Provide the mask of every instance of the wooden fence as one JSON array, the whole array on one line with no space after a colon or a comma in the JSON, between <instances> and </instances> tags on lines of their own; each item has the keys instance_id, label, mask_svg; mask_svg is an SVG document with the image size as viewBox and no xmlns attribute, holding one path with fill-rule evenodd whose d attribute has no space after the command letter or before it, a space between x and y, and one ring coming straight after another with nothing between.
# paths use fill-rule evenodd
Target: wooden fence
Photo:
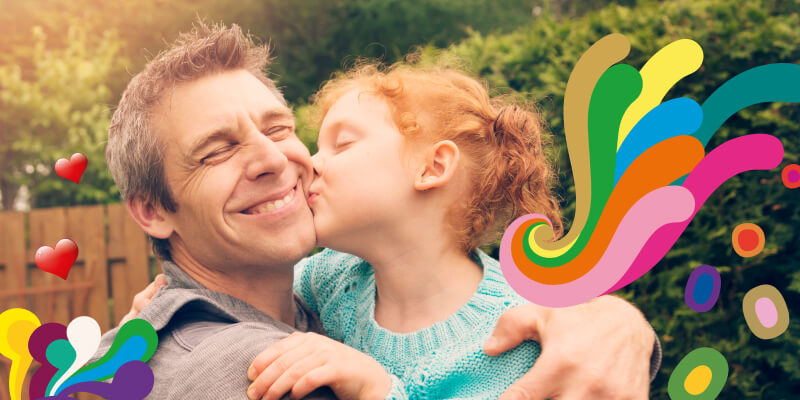
<instances>
[{"instance_id":1,"label":"wooden fence","mask_svg":"<svg viewBox=\"0 0 800 400\"><path fill-rule=\"evenodd\" d=\"M151 271L152 253L145 234L120 204L60 208L38 209L27 212L0 212L0 312L17 307L24 308L36 314L42 323L57 322L65 325L78 316L87 315L97 320L103 332L113 327L129 308L134 294L140 291L152 280ZM73 239L79 249L79 255L66 281L38 269L34 262L34 254L39 247L46 245L52 247L63 238ZM8 381L10 361L0 355L0 400L9 400ZM79 395L80 399L97 398L86 395ZM27 381L22 398L27 398Z\"/></svg>"}]
</instances>

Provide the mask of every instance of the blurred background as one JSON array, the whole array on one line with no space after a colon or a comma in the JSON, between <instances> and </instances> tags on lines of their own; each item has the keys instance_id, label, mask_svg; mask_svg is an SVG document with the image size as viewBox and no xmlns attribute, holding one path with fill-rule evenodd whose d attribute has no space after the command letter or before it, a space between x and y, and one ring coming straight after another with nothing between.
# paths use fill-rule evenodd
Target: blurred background
<instances>
[{"instance_id":1,"label":"blurred background","mask_svg":"<svg viewBox=\"0 0 800 400\"><path fill-rule=\"evenodd\" d=\"M408 52L418 52L425 62L455 56L490 83L497 93L516 93L538 102L553 135L561 185L558 191L568 227L574 211L574 192L563 132L562 108L565 86L574 63L599 37L615 32L626 34L633 49L625 62L638 68L660 48L679 38L693 38L704 50L703 66L672 89L666 98L686 96L702 103L722 82L754 66L779 62L800 63L800 3L796 0L698 0L690 1L616 0L236 0L0 0L0 212L30 228L16 236L0 224L0 242L24 236L26 252L35 249L33 220L51 219L36 209L97 205L101 224L120 218L119 195L103 159L110 114L131 77L197 18L236 24L272 45L275 58L269 71L297 112L300 137L314 152L316 133L308 118L308 99L331 74L352 64L358 56L376 57L388 62L400 61ZM665 398L668 376L683 356L697 347L712 346L727 358L731 372L720 399L789 399L800 393L800 325L797 313L800 302L800 191L785 188L779 174L784 165L800 162L800 105L773 102L747 108L731 118L711 140L706 151L731 138L758 131L779 137L785 148L784 162L775 170L744 173L728 181L713 194L672 250L652 271L618 294L638 305L656 329L664 347L664 361L652 390L652 398ZM742 312L742 298L749 289L762 284L774 285L784 296L790 311L790 328L773 340L760 340L747 329ZM691 270L704 263L718 268L723 279L719 301L711 311L697 314L684 304L684 289ZM743 259L732 250L731 231L742 222L756 223L766 232L766 249L756 257ZM53 174L56 159L83 152L90 161L79 186ZM0 297L31 296L47 290L10 291ZM119 320L114 312L128 307L109 303L109 321ZM82 215L65 209L66 221L82 222ZM108 227L106 237L124 237L121 228ZM28 286L31 277L27 272L14 285ZM111 242L102 249L128 254ZM113 284L110 275L102 288L110 293ZM122 295L145 287L136 282ZM30 268L31 257L20 257ZM113 256L100 260L110 265Z\"/></svg>"}]
</instances>

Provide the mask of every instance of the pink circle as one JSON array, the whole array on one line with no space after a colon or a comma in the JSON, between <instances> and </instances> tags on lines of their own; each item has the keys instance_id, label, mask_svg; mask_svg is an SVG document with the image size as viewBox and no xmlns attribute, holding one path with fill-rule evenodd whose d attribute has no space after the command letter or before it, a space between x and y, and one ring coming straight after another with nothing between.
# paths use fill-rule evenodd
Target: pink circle
<instances>
[{"instance_id":1,"label":"pink circle","mask_svg":"<svg viewBox=\"0 0 800 400\"><path fill-rule=\"evenodd\" d=\"M777 323L778 317L778 313L775 305L772 300L766 297L762 297L757 299L755 303L755 307L756 315L761 323L764 327L769 328L773 327Z\"/></svg>"},{"instance_id":2,"label":"pink circle","mask_svg":"<svg viewBox=\"0 0 800 400\"><path fill-rule=\"evenodd\" d=\"M796 170L792 170L787 173L787 177L789 181L793 183L798 181L799 179L800 181L800 172L799 172Z\"/></svg>"}]
</instances>

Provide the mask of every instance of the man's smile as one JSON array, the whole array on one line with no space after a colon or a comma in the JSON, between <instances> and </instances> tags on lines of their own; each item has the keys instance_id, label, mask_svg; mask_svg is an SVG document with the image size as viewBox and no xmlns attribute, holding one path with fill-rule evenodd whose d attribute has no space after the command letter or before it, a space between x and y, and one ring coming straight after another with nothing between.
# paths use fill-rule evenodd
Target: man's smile
<instances>
[{"instance_id":1,"label":"man's smile","mask_svg":"<svg viewBox=\"0 0 800 400\"><path fill-rule=\"evenodd\" d=\"M281 218L295 211L305 203L305 197L302 191L302 185L300 180L296 184L290 188L255 201L249 206L238 213L251 218L268 219L273 221Z\"/></svg>"}]
</instances>

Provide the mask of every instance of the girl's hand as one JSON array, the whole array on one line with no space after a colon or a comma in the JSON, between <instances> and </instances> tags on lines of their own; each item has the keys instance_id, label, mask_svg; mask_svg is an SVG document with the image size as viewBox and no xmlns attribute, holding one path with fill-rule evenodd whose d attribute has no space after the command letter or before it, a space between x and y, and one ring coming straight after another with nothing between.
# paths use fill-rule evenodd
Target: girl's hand
<instances>
[{"instance_id":1,"label":"girl's hand","mask_svg":"<svg viewBox=\"0 0 800 400\"><path fill-rule=\"evenodd\" d=\"M329 386L339 399L384 399L391 389L391 378L379 363L371 357L337 341L315 333L295 332L261 352L253 361L248 371L248 378L253 381L247 392L248 399L278 399L289 391L293 398L302 398L320 386Z\"/></svg>"},{"instance_id":2,"label":"girl's hand","mask_svg":"<svg viewBox=\"0 0 800 400\"><path fill-rule=\"evenodd\" d=\"M144 290L136 294L133 300L130 311L121 319L119 326L123 325L130 320L136 318L143 308L144 309L158 290L162 287L167 285L165 277L163 274L159 274Z\"/></svg>"}]
</instances>

